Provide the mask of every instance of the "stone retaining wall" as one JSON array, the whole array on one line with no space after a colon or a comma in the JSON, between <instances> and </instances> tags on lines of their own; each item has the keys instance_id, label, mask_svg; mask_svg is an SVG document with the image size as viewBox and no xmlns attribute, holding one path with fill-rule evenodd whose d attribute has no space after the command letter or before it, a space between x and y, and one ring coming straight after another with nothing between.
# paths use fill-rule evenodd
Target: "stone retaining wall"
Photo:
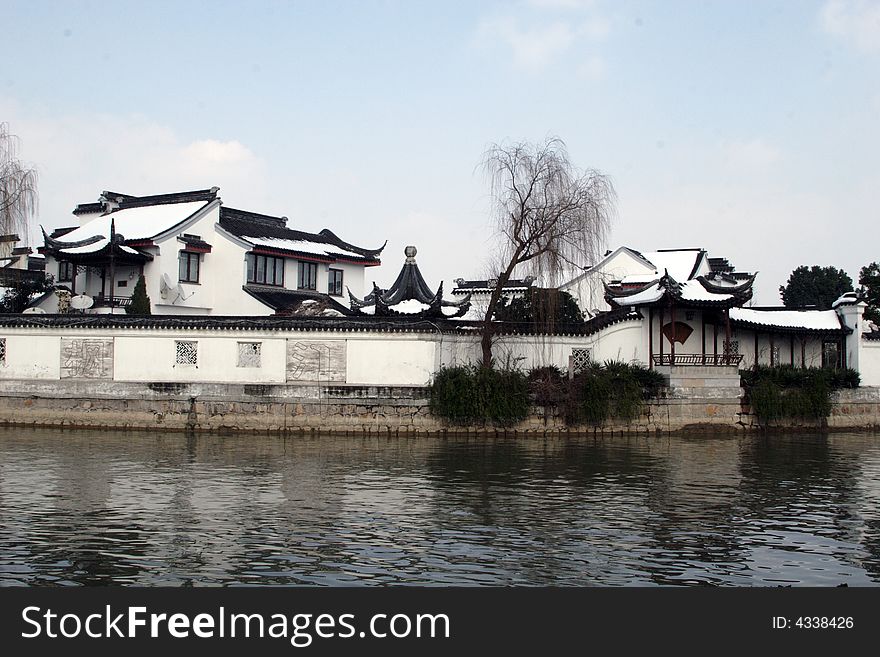
<instances>
[{"instance_id":1,"label":"stone retaining wall","mask_svg":"<svg viewBox=\"0 0 880 657\"><path fill-rule=\"evenodd\" d=\"M568 427L553 408L534 407L528 419L506 430L493 427L479 426L463 427L451 425L430 415L425 387L325 386L194 383L124 383L105 381L5 381L0 381L0 424L81 428L150 429L189 431L296 432L391 434L412 433L495 433L510 432L542 435L548 433L641 433L703 431L744 431L761 429L749 408L742 405L740 388L728 387L669 388L665 396L646 405L641 418L629 424L611 423L601 426ZM838 430L880 428L880 388L863 388L838 392L826 428ZM786 427L824 428L821 423L791 422Z\"/></svg>"}]
</instances>

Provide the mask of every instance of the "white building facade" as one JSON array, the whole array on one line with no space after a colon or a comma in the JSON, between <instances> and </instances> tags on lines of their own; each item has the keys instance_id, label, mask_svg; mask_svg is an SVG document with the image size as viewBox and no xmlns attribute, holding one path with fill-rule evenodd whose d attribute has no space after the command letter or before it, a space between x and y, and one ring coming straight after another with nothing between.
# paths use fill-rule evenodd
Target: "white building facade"
<instances>
[{"instance_id":1,"label":"white building facade","mask_svg":"<svg viewBox=\"0 0 880 657\"><path fill-rule=\"evenodd\" d=\"M288 228L286 217L276 217L225 207L217 194L219 188L141 198L106 191L99 202L79 205L74 211L81 225L57 230L45 238L46 271L73 296L86 295L95 301L90 313L124 312L138 277L143 274L153 313L180 315L263 315L293 313L316 305L329 314L346 312L343 301L346 288L362 294L365 268L379 265L381 248L371 250L348 244L326 229L317 234ZM59 311L57 294L50 294L34 304L50 314Z\"/></svg>"}]
</instances>

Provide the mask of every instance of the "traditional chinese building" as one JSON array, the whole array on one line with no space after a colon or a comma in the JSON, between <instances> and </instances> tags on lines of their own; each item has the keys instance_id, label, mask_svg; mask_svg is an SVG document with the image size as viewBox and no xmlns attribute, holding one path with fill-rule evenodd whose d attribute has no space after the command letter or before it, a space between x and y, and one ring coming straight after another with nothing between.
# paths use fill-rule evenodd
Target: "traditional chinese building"
<instances>
[{"instance_id":1,"label":"traditional chinese building","mask_svg":"<svg viewBox=\"0 0 880 657\"><path fill-rule=\"evenodd\" d=\"M440 319L461 317L466 314L470 306L470 294L455 300L444 300L443 295L443 282L435 292L427 285L416 262L417 250L415 246L406 246L405 251L405 262L393 284L385 291L373 283L373 290L362 299L349 292L351 308L355 313L385 317L401 316Z\"/></svg>"},{"instance_id":2,"label":"traditional chinese building","mask_svg":"<svg viewBox=\"0 0 880 657\"><path fill-rule=\"evenodd\" d=\"M140 197L105 191L97 202L77 205L73 213L80 225L58 229L46 236L41 252L46 256L46 272L73 295L86 295L95 302L88 312L117 313L131 302L131 294L138 277L143 274L154 314L255 315L308 313L344 314L349 310L340 302L346 288L362 293L365 268L379 265L382 248L368 249L345 242L328 229L312 233L288 227L288 219L224 207L216 189ZM49 294L36 304L47 312L57 312L57 297Z\"/></svg>"}]
</instances>

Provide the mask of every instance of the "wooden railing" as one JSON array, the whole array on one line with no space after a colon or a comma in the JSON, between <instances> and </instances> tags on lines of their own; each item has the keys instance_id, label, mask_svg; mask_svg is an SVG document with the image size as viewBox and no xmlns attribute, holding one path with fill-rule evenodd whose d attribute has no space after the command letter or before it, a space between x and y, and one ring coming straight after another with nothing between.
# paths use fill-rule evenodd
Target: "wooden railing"
<instances>
[{"instance_id":1,"label":"wooden railing","mask_svg":"<svg viewBox=\"0 0 880 657\"><path fill-rule=\"evenodd\" d=\"M93 307L125 307L131 304L132 300L131 297L122 297L118 296L112 297L99 295L94 298L94 303Z\"/></svg>"},{"instance_id":2,"label":"wooden railing","mask_svg":"<svg viewBox=\"0 0 880 657\"><path fill-rule=\"evenodd\" d=\"M667 354L661 355L653 355L653 365L662 366L728 366L739 365L743 358L743 354L677 354L675 355Z\"/></svg>"}]
</instances>

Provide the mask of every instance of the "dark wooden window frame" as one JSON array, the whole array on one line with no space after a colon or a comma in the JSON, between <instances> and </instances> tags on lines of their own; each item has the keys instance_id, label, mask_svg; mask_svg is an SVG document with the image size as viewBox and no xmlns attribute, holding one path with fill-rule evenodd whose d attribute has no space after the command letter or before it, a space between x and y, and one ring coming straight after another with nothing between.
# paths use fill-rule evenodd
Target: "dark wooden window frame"
<instances>
[{"instance_id":1,"label":"dark wooden window frame","mask_svg":"<svg viewBox=\"0 0 880 657\"><path fill-rule=\"evenodd\" d=\"M188 283L199 283L201 265L200 256L202 254L183 250L179 252L179 282Z\"/></svg>"},{"instance_id":2,"label":"dark wooden window frame","mask_svg":"<svg viewBox=\"0 0 880 657\"><path fill-rule=\"evenodd\" d=\"M247 283L251 283L276 287L284 287L285 271L285 258L258 254L248 253L247 258L246 277Z\"/></svg>"},{"instance_id":3,"label":"dark wooden window frame","mask_svg":"<svg viewBox=\"0 0 880 657\"><path fill-rule=\"evenodd\" d=\"M329 268L328 271L328 294L332 296L343 296L344 274L344 270L339 269Z\"/></svg>"},{"instance_id":4,"label":"dark wooden window frame","mask_svg":"<svg viewBox=\"0 0 880 657\"><path fill-rule=\"evenodd\" d=\"M298 266L298 289L317 291L317 276L318 264L313 262L305 261L299 261Z\"/></svg>"}]
</instances>

